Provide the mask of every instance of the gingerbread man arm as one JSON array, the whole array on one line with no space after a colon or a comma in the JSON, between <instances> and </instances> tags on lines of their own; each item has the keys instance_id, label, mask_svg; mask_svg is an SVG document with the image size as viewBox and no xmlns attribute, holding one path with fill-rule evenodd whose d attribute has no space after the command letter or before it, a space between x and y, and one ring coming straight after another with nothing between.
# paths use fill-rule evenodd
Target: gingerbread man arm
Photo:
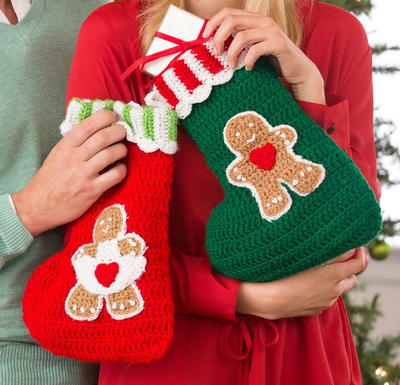
<instances>
[{"instance_id":1,"label":"gingerbread man arm","mask_svg":"<svg viewBox=\"0 0 400 385\"><path fill-rule=\"evenodd\" d=\"M232 162L230 166L227 169L227 174L228 180L232 183L236 185L242 185L248 183L247 177L248 171L248 161L247 161L243 159L239 159L239 160Z\"/></svg>"},{"instance_id":2,"label":"gingerbread man arm","mask_svg":"<svg viewBox=\"0 0 400 385\"><path fill-rule=\"evenodd\" d=\"M97 245L95 244L86 244L82 246L75 252L75 253L72 258L75 260L85 255L89 256L93 258L96 258L97 250Z\"/></svg>"},{"instance_id":3,"label":"gingerbread man arm","mask_svg":"<svg viewBox=\"0 0 400 385\"><path fill-rule=\"evenodd\" d=\"M292 147L296 142L297 140L297 134L295 130L290 126L284 125L279 125L281 126L276 126L272 132L270 133L273 135L274 141L276 141L287 147L288 146Z\"/></svg>"},{"instance_id":4,"label":"gingerbread man arm","mask_svg":"<svg viewBox=\"0 0 400 385\"><path fill-rule=\"evenodd\" d=\"M142 241L137 237L136 237L132 234L127 234L124 238L118 241L118 244L121 255L126 255L132 253L136 256L141 255L145 252L145 247Z\"/></svg>"}]
</instances>

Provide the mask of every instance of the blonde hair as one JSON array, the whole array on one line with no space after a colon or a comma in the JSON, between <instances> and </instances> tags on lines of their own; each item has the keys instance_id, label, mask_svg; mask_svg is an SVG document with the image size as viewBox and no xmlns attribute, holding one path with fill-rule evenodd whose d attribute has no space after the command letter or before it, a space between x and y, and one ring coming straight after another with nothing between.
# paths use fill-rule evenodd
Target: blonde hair
<instances>
[{"instance_id":1,"label":"blonde hair","mask_svg":"<svg viewBox=\"0 0 400 385\"><path fill-rule=\"evenodd\" d=\"M243 9L252 12L271 17L278 25L296 45L300 46L302 37L303 28L303 24L302 20L299 16L298 10L296 6L296 0L243 0ZM185 10L185 0L141 0L142 10L140 14L141 24L141 39L143 52L146 52L158 28L169 5L172 4Z\"/></svg>"}]
</instances>

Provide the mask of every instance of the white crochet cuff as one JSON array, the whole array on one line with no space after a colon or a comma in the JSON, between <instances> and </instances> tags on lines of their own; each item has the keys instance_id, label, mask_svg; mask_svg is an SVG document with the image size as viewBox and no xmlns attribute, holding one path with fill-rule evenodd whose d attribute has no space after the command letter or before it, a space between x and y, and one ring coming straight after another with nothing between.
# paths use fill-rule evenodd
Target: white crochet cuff
<instances>
[{"instance_id":1,"label":"white crochet cuff","mask_svg":"<svg viewBox=\"0 0 400 385\"><path fill-rule=\"evenodd\" d=\"M153 107L142 106L133 102L126 104L119 101L107 100L94 100L73 98L70 103L67 109L66 117L60 126L60 130L63 136L83 120L98 111L103 109L115 111L120 119L114 124L120 124L126 129L126 137L129 142L136 143L141 150L147 153L159 150L168 154L174 154L177 150L177 128L178 118L176 112L164 105L160 105Z\"/></svg>"}]
</instances>

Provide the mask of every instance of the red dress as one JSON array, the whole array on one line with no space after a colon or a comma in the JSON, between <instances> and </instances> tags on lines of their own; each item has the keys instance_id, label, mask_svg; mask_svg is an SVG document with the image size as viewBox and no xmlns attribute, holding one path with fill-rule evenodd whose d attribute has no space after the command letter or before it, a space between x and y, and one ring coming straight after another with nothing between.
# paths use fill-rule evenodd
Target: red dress
<instances>
[{"instance_id":1,"label":"red dress","mask_svg":"<svg viewBox=\"0 0 400 385\"><path fill-rule=\"evenodd\" d=\"M271 321L251 316L239 316L234 313L239 282L216 273L210 266L204 246L205 226L210 212L223 198L223 190L194 143L181 130L180 135L180 149L176 157L170 227L174 297L176 305L175 332L171 348L161 360L150 364L137 365L105 364L101 366L100 385L290 385L340 385L361 384L359 365L345 308L341 298L320 315ZM371 52L364 29L354 16L336 7L312 0L312 5L302 7L306 22L302 49L318 67L325 81L327 106L313 103L299 102L304 111L316 121L356 163L378 197L380 193L376 175L376 162L373 129L373 114ZM67 99L73 97L106 98L142 102L144 93L143 80L137 75L131 76L127 82L120 82L118 77L140 54L137 32L136 1L122 1L104 6L95 11L83 25L72 66Z\"/></svg>"}]
</instances>

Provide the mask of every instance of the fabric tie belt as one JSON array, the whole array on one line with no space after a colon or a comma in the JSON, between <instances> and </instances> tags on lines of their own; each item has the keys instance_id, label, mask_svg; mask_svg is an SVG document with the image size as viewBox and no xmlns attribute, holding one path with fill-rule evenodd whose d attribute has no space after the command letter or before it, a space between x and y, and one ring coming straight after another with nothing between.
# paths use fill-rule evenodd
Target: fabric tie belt
<instances>
[{"instance_id":1,"label":"fabric tie belt","mask_svg":"<svg viewBox=\"0 0 400 385\"><path fill-rule=\"evenodd\" d=\"M276 346L279 340L279 335L277 326L273 321L251 316L243 316L236 322L230 324L227 329L222 341L222 347L226 354L232 358L241 362L238 384L259 385L264 384L266 372L266 349L270 349ZM235 352L231 344L232 338L231 339L232 330L237 327L240 327L241 340L240 342L241 352ZM268 326L272 331L272 336L268 339L266 329Z\"/></svg>"}]
</instances>

